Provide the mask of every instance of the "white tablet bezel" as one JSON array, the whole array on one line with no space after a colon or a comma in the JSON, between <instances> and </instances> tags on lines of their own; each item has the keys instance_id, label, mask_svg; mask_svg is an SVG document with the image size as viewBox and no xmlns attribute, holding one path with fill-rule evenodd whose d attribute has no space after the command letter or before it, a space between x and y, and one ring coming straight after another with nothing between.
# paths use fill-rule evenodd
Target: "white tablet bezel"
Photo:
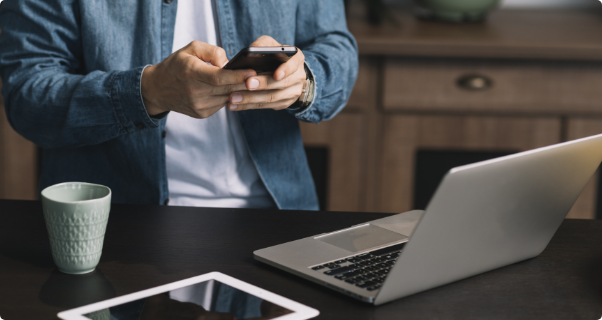
<instances>
[{"instance_id":1,"label":"white tablet bezel","mask_svg":"<svg viewBox=\"0 0 602 320\"><path fill-rule=\"evenodd\" d=\"M209 280L215 280L252 295L285 308L294 312L270 320L301 320L313 318L319 315L319 311L263 289L219 272L209 273L186 279L156 287L99 302L69 310L58 313L58 318L66 320L91 320L83 315L87 314L144 298Z\"/></svg>"}]
</instances>

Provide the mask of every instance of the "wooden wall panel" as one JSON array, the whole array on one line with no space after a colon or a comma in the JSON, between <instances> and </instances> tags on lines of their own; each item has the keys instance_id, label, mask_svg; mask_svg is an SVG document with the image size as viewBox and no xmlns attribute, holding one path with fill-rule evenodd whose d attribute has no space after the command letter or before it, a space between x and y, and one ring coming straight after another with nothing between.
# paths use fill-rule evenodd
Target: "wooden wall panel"
<instances>
[{"instance_id":1,"label":"wooden wall panel","mask_svg":"<svg viewBox=\"0 0 602 320\"><path fill-rule=\"evenodd\" d=\"M553 118L491 117L464 116L434 116L388 115L384 121L383 154L380 167L380 198L378 211L395 213L407 211L412 209L415 152L420 148L439 149L480 150L515 150L520 151L548 145L559 142L560 136L560 120Z\"/></svg>"},{"instance_id":2,"label":"wooden wall panel","mask_svg":"<svg viewBox=\"0 0 602 320\"><path fill-rule=\"evenodd\" d=\"M359 65L358 78L348 103L341 113L332 120L318 124L300 123L305 146L324 146L330 149L329 180L327 206L328 210L341 211L372 211L377 193L377 167L380 154L381 126L381 120L382 116L377 107L380 90L378 85L381 72L379 59L371 57L360 57Z\"/></svg>"},{"instance_id":3,"label":"wooden wall panel","mask_svg":"<svg viewBox=\"0 0 602 320\"><path fill-rule=\"evenodd\" d=\"M359 64L358 76L348 103L343 112L356 111L366 111L375 109L377 103L378 87L378 62L376 59L367 57L360 57Z\"/></svg>"},{"instance_id":4,"label":"wooden wall panel","mask_svg":"<svg viewBox=\"0 0 602 320\"><path fill-rule=\"evenodd\" d=\"M597 171L592 177L568 215L567 218L586 219L591 219L595 218L595 214L597 202L599 171ZM602 118L573 118L568 120L567 133L568 140L572 140L596 134L602 133Z\"/></svg>"},{"instance_id":5,"label":"wooden wall panel","mask_svg":"<svg viewBox=\"0 0 602 320\"><path fill-rule=\"evenodd\" d=\"M349 112L360 111L365 124L365 136L362 142L363 156L365 163L362 169L364 190L362 197L364 204L362 211L374 212L377 207L378 196L379 192L378 187L378 167L382 151L382 111L378 109L382 94L382 90L380 83L382 80L382 66L381 59L377 57L360 57L359 66L358 78L349 101L349 105L342 112Z\"/></svg>"},{"instance_id":6,"label":"wooden wall panel","mask_svg":"<svg viewBox=\"0 0 602 320\"><path fill-rule=\"evenodd\" d=\"M37 162L37 147L32 143L28 141L15 132L10 126L6 118L2 96L0 94L0 198L7 199L37 199L37 185L38 175L37 171L38 167ZM2 85L0 81L0 90Z\"/></svg>"},{"instance_id":7,"label":"wooden wall panel","mask_svg":"<svg viewBox=\"0 0 602 320\"><path fill-rule=\"evenodd\" d=\"M327 194L327 209L331 211L363 211L364 205L364 157L363 147L365 135L365 125L361 114L347 113L341 113L332 120L317 124L301 123L301 130L305 146L320 146L329 148L329 172Z\"/></svg>"}]
</instances>

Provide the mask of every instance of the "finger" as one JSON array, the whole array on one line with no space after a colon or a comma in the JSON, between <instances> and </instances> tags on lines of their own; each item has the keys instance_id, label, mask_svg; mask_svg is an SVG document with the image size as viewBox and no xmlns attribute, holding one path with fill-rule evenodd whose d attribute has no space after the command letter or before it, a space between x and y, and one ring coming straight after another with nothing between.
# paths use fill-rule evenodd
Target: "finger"
<instances>
[{"instance_id":1,"label":"finger","mask_svg":"<svg viewBox=\"0 0 602 320\"><path fill-rule=\"evenodd\" d=\"M229 95L215 95L217 96L201 97L192 100L192 104L191 108L195 112L200 112L204 109L209 109L217 107L222 107L226 105L229 101Z\"/></svg>"},{"instance_id":2,"label":"finger","mask_svg":"<svg viewBox=\"0 0 602 320\"><path fill-rule=\"evenodd\" d=\"M220 106L204 109L199 110L196 112L196 116L193 116L198 119L203 119L207 118L211 116L217 112L226 105L222 105Z\"/></svg>"},{"instance_id":3,"label":"finger","mask_svg":"<svg viewBox=\"0 0 602 320\"><path fill-rule=\"evenodd\" d=\"M187 115L191 117L199 119L206 118L216 112L227 104L228 100L228 95L224 95L220 96L216 96L192 98L189 104L171 110L173 111Z\"/></svg>"},{"instance_id":4,"label":"finger","mask_svg":"<svg viewBox=\"0 0 602 320\"><path fill-rule=\"evenodd\" d=\"M227 97L230 93L238 91L247 91L247 86L244 82L240 84L233 84L229 85L217 86L213 87L212 94L219 95L224 95Z\"/></svg>"},{"instance_id":5,"label":"finger","mask_svg":"<svg viewBox=\"0 0 602 320\"><path fill-rule=\"evenodd\" d=\"M278 81L283 79L295 73L298 69L303 68L304 62L304 55L300 49L298 49L296 54L292 57L285 63L281 64L275 71L273 75L274 79Z\"/></svg>"},{"instance_id":6,"label":"finger","mask_svg":"<svg viewBox=\"0 0 602 320\"><path fill-rule=\"evenodd\" d=\"M253 70L227 70L201 63L202 64L197 64L189 71L192 73L191 77L196 80L215 86L220 86L240 84L244 84L246 79L258 74Z\"/></svg>"},{"instance_id":7,"label":"finger","mask_svg":"<svg viewBox=\"0 0 602 320\"><path fill-rule=\"evenodd\" d=\"M224 70L220 68L228 62L225 51L222 48L198 41L194 41L182 49L182 53L190 56L191 58L187 60L188 64L187 69L191 74L191 78L216 86L243 83L248 77L256 75L255 70ZM212 65L208 65L204 62L210 62Z\"/></svg>"},{"instance_id":8,"label":"finger","mask_svg":"<svg viewBox=\"0 0 602 320\"><path fill-rule=\"evenodd\" d=\"M277 46L281 46L281 44L276 41L276 40L269 36L263 35L254 41L250 46L251 47L258 47Z\"/></svg>"},{"instance_id":9,"label":"finger","mask_svg":"<svg viewBox=\"0 0 602 320\"><path fill-rule=\"evenodd\" d=\"M302 89L302 84L297 85L283 89L277 90L270 90L239 92L235 92L229 95L229 103L235 105L238 104L265 103L271 103L291 99L297 99L301 93Z\"/></svg>"},{"instance_id":10,"label":"finger","mask_svg":"<svg viewBox=\"0 0 602 320\"><path fill-rule=\"evenodd\" d=\"M246 81L246 89L250 91L268 90L281 89L294 85L305 80L306 76L305 72L303 68L300 68L291 76L279 81L275 80L271 75L260 75L248 78Z\"/></svg>"},{"instance_id":11,"label":"finger","mask_svg":"<svg viewBox=\"0 0 602 320\"><path fill-rule=\"evenodd\" d=\"M172 110L172 111L180 113L196 119L203 119L208 117L221 109L225 104L219 106L209 107L202 109L200 108L197 110L192 107L185 108Z\"/></svg>"},{"instance_id":12,"label":"finger","mask_svg":"<svg viewBox=\"0 0 602 320\"><path fill-rule=\"evenodd\" d=\"M228 61L225 51L221 48L207 43L195 40L180 50L184 52L194 56L205 62L209 62L214 66L221 67L227 63Z\"/></svg>"},{"instance_id":13,"label":"finger","mask_svg":"<svg viewBox=\"0 0 602 320\"><path fill-rule=\"evenodd\" d=\"M286 108L295 103L297 99L287 99L289 100L284 100L276 102L270 103L241 104L237 105L232 104L228 104L228 109L232 111L239 111L259 109L268 109L281 110Z\"/></svg>"}]
</instances>

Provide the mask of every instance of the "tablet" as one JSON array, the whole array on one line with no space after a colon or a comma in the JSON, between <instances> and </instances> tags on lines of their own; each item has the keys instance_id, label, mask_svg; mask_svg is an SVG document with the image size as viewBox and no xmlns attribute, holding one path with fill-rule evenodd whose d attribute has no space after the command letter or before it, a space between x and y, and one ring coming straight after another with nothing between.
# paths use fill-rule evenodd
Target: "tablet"
<instances>
[{"instance_id":1,"label":"tablet","mask_svg":"<svg viewBox=\"0 0 602 320\"><path fill-rule=\"evenodd\" d=\"M226 275L218 272L213 272L160 286L58 313L59 319L72 320L98 320L102 319L121 320L194 319L213 319L226 320L235 319L296 320L309 319L319 315L319 311Z\"/></svg>"}]
</instances>

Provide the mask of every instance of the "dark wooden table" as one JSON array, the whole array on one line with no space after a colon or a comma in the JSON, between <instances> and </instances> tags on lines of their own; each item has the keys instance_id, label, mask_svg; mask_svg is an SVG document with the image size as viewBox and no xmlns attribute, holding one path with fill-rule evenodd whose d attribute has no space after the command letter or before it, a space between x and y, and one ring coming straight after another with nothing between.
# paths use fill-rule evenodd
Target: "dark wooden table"
<instances>
[{"instance_id":1,"label":"dark wooden table","mask_svg":"<svg viewBox=\"0 0 602 320\"><path fill-rule=\"evenodd\" d=\"M257 249L382 217L383 214L365 213L278 211L123 205L113 205L106 234L102 258L96 271L88 275L76 276L64 275L57 271L52 259L40 202L28 201L0 200L0 317L5 320L28 319L56 319L57 312L97 301L213 271L219 271L320 310L319 319L510 319L599 319L602 313L602 221L565 220L548 247L539 257L376 307L362 303L308 281L255 261L251 253Z\"/></svg>"}]
</instances>

